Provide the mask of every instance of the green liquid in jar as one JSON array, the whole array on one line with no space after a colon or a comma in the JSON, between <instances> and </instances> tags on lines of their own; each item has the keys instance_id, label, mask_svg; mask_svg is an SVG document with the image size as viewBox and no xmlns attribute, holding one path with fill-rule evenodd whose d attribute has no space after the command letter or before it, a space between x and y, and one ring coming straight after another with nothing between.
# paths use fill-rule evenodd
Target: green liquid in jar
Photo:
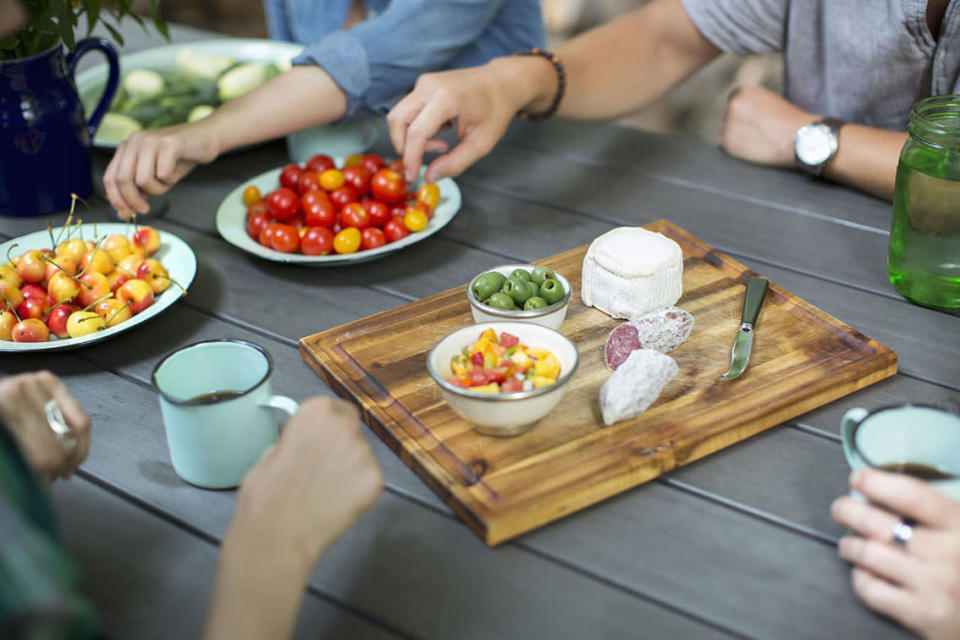
<instances>
[{"instance_id":1,"label":"green liquid in jar","mask_svg":"<svg viewBox=\"0 0 960 640\"><path fill-rule=\"evenodd\" d=\"M897 173L889 251L887 267L890 280L902 295L916 303L927 306L951 309L960 308L960 154L933 150L916 146L910 148L909 143L901 157Z\"/></svg>"}]
</instances>

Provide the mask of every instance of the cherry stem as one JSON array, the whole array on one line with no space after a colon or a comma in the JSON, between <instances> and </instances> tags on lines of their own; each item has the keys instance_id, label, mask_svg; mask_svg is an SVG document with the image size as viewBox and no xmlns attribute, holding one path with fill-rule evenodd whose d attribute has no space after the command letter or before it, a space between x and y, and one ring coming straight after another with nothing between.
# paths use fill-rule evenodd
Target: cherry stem
<instances>
[{"instance_id":1,"label":"cherry stem","mask_svg":"<svg viewBox=\"0 0 960 640\"><path fill-rule=\"evenodd\" d=\"M153 279L164 279L175 285L180 288L182 292L181 296L186 296L189 291L185 288L178 282L170 277L159 274L152 274L151 277Z\"/></svg>"},{"instance_id":2,"label":"cherry stem","mask_svg":"<svg viewBox=\"0 0 960 640\"><path fill-rule=\"evenodd\" d=\"M82 309L80 311L86 311L90 309L101 302L114 296L112 292L94 301Z\"/></svg>"},{"instance_id":3,"label":"cherry stem","mask_svg":"<svg viewBox=\"0 0 960 640\"><path fill-rule=\"evenodd\" d=\"M0 296L2 296L8 307L11 312L16 318L19 323L21 319L14 306L4 293L0 290Z\"/></svg>"},{"instance_id":4,"label":"cherry stem","mask_svg":"<svg viewBox=\"0 0 960 640\"><path fill-rule=\"evenodd\" d=\"M7 261L10 266L15 266L14 262L10 255L12 250L19 245L15 243L8 247L6 254Z\"/></svg>"},{"instance_id":5,"label":"cherry stem","mask_svg":"<svg viewBox=\"0 0 960 640\"><path fill-rule=\"evenodd\" d=\"M106 326L110 327L110 324L117 315L130 305L129 301L123 305L114 312L108 320L106 320Z\"/></svg>"},{"instance_id":6,"label":"cherry stem","mask_svg":"<svg viewBox=\"0 0 960 640\"><path fill-rule=\"evenodd\" d=\"M67 218L56 240L56 245L60 245L60 240L65 232L67 233L67 239L69 239L70 235L69 231L74 214L75 210L76 200L72 198L70 210Z\"/></svg>"},{"instance_id":7,"label":"cherry stem","mask_svg":"<svg viewBox=\"0 0 960 640\"><path fill-rule=\"evenodd\" d=\"M56 248L56 242L54 238L51 221L47 220L46 225L47 230L50 237L51 245L51 252L55 254Z\"/></svg>"},{"instance_id":8,"label":"cherry stem","mask_svg":"<svg viewBox=\"0 0 960 640\"><path fill-rule=\"evenodd\" d=\"M104 238L100 237L95 245L95 246L90 255L95 256L97 251L100 249L100 245L104 240ZM91 258L88 262L87 266L78 274L78 278L82 277L93 264L93 259Z\"/></svg>"},{"instance_id":9,"label":"cherry stem","mask_svg":"<svg viewBox=\"0 0 960 640\"><path fill-rule=\"evenodd\" d=\"M94 233L95 237L98 236L97 222L92 210L89 205L85 200L74 193L71 193L72 207L74 206L76 201L78 201L82 203L89 214L93 222Z\"/></svg>"}]
</instances>

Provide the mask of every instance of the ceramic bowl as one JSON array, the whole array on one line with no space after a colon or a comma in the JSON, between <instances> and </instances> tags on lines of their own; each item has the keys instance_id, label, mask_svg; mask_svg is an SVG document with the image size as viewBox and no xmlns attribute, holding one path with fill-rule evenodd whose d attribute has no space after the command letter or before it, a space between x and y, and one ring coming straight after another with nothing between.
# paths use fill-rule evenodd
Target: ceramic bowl
<instances>
[{"instance_id":1,"label":"ceramic bowl","mask_svg":"<svg viewBox=\"0 0 960 640\"><path fill-rule=\"evenodd\" d=\"M448 405L480 433L496 436L513 436L530 429L559 403L578 365L579 359L578 351L574 343L554 329L527 322L489 322L482 325L473 325L456 330L438 342L427 356L427 368ZM553 385L521 392L494 394L478 392L456 386L444 379L452 374L450 367L451 359L465 348L471 346L489 326L499 334L504 331L518 337L521 343L530 347L544 347L556 356L561 366L560 376Z\"/></svg>"},{"instance_id":2,"label":"ceramic bowl","mask_svg":"<svg viewBox=\"0 0 960 640\"><path fill-rule=\"evenodd\" d=\"M483 303L473 294L473 283L482 275L495 271L507 276L514 270L518 268L530 270L537 265L523 264L510 264L497 266L486 270L474 277L467 288L467 295L475 323L483 323L501 321L515 321L532 323L555 329L559 328L565 318L572 291L569 281L559 273L555 272L556 278L562 285L565 293L564 297L559 301L542 309L528 310L506 310L493 307Z\"/></svg>"}]
</instances>

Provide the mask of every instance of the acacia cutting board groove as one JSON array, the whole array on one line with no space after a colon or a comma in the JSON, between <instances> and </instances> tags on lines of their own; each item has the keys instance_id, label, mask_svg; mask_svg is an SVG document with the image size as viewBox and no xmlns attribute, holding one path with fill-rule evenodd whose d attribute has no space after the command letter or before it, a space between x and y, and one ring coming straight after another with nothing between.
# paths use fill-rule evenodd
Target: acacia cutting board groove
<instances>
[{"instance_id":1,"label":"acacia cutting board groove","mask_svg":"<svg viewBox=\"0 0 960 640\"><path fill-rule=\"evenodd\" d=\"M734 382L717 382L729 363L729 350L738 327L746 281L754 272L662 219L645 227L678 241L684 254L684 293L678 305L693 314L696 323L688 341L672 353L680 372L643 416L604 427L597 402L599 388L610 374L603 361L603 347L610 331L621 322L581 303L579 293L584 246L539 261L567 276L574 291L561 332L577 343L581 363L561 403L530 432L510 438L495 438L479 434L447 407L425 367L427 353L444 335L473 323L464 286L301 339L301 355L335 392L359 404L365 422L488 544L495 545L647 481L896 373L896 353L772 283L757 322L749 369Z\"/></svg>"}]
</instances>

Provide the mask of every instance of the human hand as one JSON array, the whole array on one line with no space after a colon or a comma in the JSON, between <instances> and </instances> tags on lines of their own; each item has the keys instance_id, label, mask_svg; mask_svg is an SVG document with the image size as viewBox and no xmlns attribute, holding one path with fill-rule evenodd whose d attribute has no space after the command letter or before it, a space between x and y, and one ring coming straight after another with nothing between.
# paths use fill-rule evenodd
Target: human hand
<instances>
[{"instance_id":1,"label":"human hand","mask_svg":"<svg viewBox=\"0 0 960 640\"><path fill-rule=\"evenodd\" d=\"M280 556L294 552L297 566L307 571L311 570L322 551L343 533L375 501L382 489L383 479L381 470L360 431L357 409L350 403L327 397L309 399L288 422L279 441L268 449L244 480L238 496L234 518L228 538L233 537L263 557Z\"/></svg>"},{"instance_id":2,"label":"human hand","mask_svg":"<svg viewBox=\"0 0 960 640\"><path fill-rule=\"evenodd\" d=\"M49 482L58 477L69 477L86 457L89 449L90 421L83 409L58 378L48 371L10 376L0 380L0 419L13 438L30 467L40 476ZM69 450L59 441L48 423L45 407L50 400L55 400L59 406L66 422L76 438L76 446Z\"/></svg>"},{"instance_id":3,"label":"human hand","mask_svg":"<svg viewBox=\"0 0 960 640\"><path fill-rule=\"evenodd\" d=\"M123 220L130 217L136 212L143 214L149 212L148 195L159 195L164 194L197 165L215 160L219 153L219 143L209 123L200 121L154 130L133 132L128 139L119 145L104 174L103 180L108 199Z\"/></svg>"},{"instance_id":4,"label":"human hand","mask_svg":"<svg viewBox=\"0 0 960 640\"><path fill-rule=\"evenodd\" d=\"M852 581L854 591L869 607L896 620L926 638L935 640L960 637L960 503L919 480L903 475L864 469L851 475L850 486L871 501L869 505L845 496L835 500L831 507L832 515L837 522L853 530L853 534L840 539L839 554L843 559L853 564ZM912 537L902 546L893 542L892 530L905 518L914 520Z\"/></svg>"},{"instance_id":5,"label":"human hand","mask_svg":"<svg viewBox=\"0 0 960 640\"><path fill-rule=\"evenodd\" d=\"M728 102L721 133L720 147L732 156L757 164L788 167L794 165L794 136L798 129L815 121L818 117L797 107L778 94L760 86L742 86L733 91Z\"/></svg>"}]
</instances>

